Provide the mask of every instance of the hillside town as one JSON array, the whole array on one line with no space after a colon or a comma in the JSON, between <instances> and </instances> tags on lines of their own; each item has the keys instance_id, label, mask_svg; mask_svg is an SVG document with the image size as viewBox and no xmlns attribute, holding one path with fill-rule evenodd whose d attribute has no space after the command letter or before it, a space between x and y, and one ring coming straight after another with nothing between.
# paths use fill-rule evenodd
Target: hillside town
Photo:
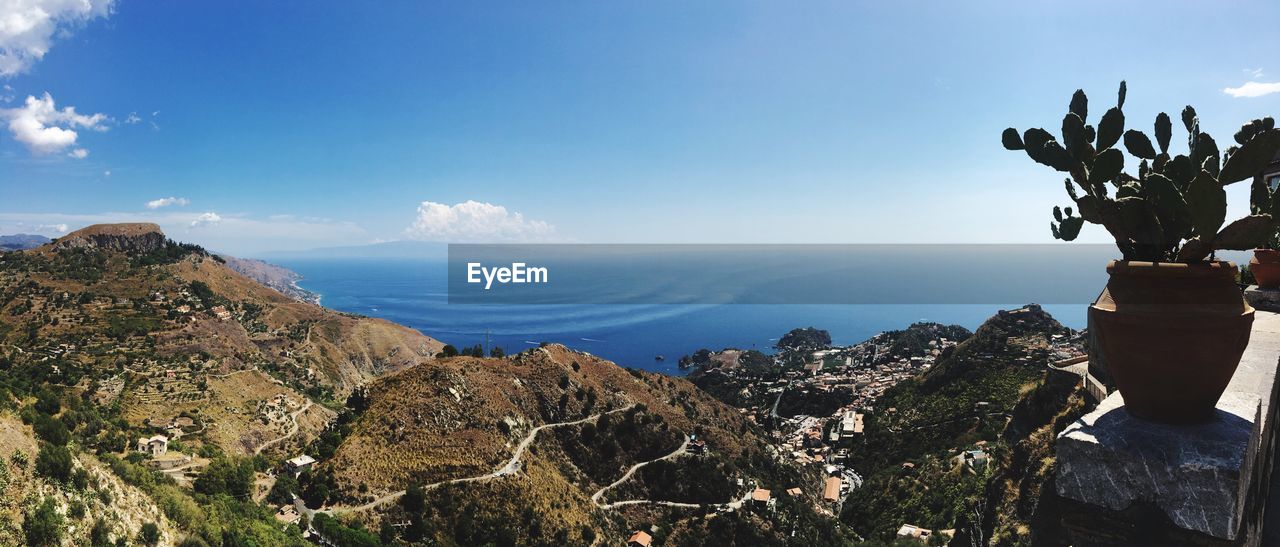
<instances>
[{"instance_id":1,"label":"hillside town","mask_svg":"<svg viewBox=\"0 0 1280 547\"><path fill-rule=\"evenodd\" d=\"M864 479L851 463L855 452L863 449L868 415L876 412L890 417L899 413L898 407L880 408L879 401L886 391L907 380L921 377L972 334L959 326L917 323L902 331L880 333L860 343L847 346L831 346L826 331L816 331L818 336L794 345L779 344L767 367L747 365L754 353L730 349L687 357L681 362L701 364L691 375L695 382L718 395L728 394L747 418L769 430L778 457L821 470L822 482L802 487L820 494L824 511L839 516L848 493L862 486ZM1056 364L1080 362L1085 357L1086 333L1070 331L1043 336L1010 337L1012 354L978 353L977 359L1041 369ZM990 459L985 440L953 449L952 462L975 472L983 470ZM927 543L933 533L949 536L953 530L935 531L904 522L897 538ZM1041 308L1034 304L1016 310L1000 311L999 317L1021 325L1021 314L1041 314ZM984 400L974 404L973 414L996 414ZM904 470L916 464L903 461Z\"/></svg>"}]
</instances>

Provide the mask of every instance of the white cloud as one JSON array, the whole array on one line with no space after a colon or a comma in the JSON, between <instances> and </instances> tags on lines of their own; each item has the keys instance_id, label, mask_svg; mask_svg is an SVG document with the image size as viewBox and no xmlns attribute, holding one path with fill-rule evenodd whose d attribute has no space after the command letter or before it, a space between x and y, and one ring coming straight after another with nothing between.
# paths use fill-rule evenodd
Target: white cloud
<instances>
[{"instance_id":1,"label":"white cloud","mask_svg":"<svg viewBox=\"0 0 1280 547\"><path fill-rule=\"evenodd\" d=\"M403 233L408 239L457 242L468 241L530 241L545 240L554 233L554 227L543 221L527 220L519 212L510 212L503 206L469 200L452 206L425 200L419 205L416 218Z\"/></svg>"},{"instance_id":2,"label":"white cloud","mask_svg":"<svg viewBox=\"0 0 1280 547\"><path fill-rule=\"evenodd\" d=\"M88 150L81 148L77 148L69 152L67 156L77 159L82 159L86 158L89 154Z\"/></svg>"},{"instance_id":3,"label":"white cloud","mask_svg":"<svg viewBox=\"0 0 1280 547\"><path fill-rule=\"evenodd\" d=\"M65 223L59 223L57 224L41 224L35 226L35 231L40 232L55 232L61 234L68 232L69 226Z\"/></svg>"},{"instance_id":4,"label":"white cloud","mask_svg":"<svg viewBox=\"0 0 1280 547\"><path fill-rule=\"evenodd\" d=\"M1250 81L1238 87L1232 88L1230 87L1223 89L1223 92L1234 97L1239 98L1243 97L1248 98L1252 98L1259 97L1275 93L1280 93L1280 82L1267 83L1263 82Z\"/></svg>"},{"instance_id":5,"label":"white cloud","mask_svg":"<svg viewBox=\"0 0 1280 547\"><path fill-rule=\"evenodd\" d=\"M69 34L70 30L93 19L109 16L114 0L0 0L0 77L10 77L23 72L42 59L52 46L54 39Z\"/></svg>"},{"instance_id":6,"label":"white cloud","mask_svg":"<svg viewBox=\"0 0 1280 547\"><path fill-rule=\"evenodd\" d=\"M77 128L106 132L108 117L103 114L84 115L77 113L74 107L68 107L58 110L51 95L46 92L39 98L28 96L23 106L10 109L0 109L0 118L8 121L8 127L15 140L21 142L34 154L49 154L71 149L72 157L82 158L89 153L82 148L75 148L78 136Z\"/></svg>"},{"instance_id":7,"label":"white cloud","mask_svg":"<svg viewBox=\"0 0 1280 547\"><path fill-rule=\"evenodd\" d=\"M110 170L104 170L103 175L105 177L110 177L112 173Z\"/></svg>"},{"instance_id":8,"label":"white cloud","mask_svg":"<svg viewBox=\"0 0 1280 547\"><path fill-rule=\"evenodd\" d=\"M189 228L198 228L206 226L215 225L219 223L223 220L221 216L214 212L206 212L198 216L189 223Z\"/></svg>"},{"instance_id":9,"label":"white cloud","mask_svg":"<svg viewBox=\"0 0 1280 547\"><path fill-rule=\"evenodd\" d=\"M181 197L174 197L170 197L162 198L149 201L146 204L146 208L154 210L172 205L185 206L190 203L188 199ZM107 171L108 177L111 171Z\"/></svg>"},{"instance_id":10,"label":"white cloud","mask_svg":"<svg viewBox=\"0 0 1280 547\"><path fill-rule=\"evenodd\" d=\"M1245 69L1246 74L1248 74L1250 78L1255 79L1263 77L1263 68L1257 68L1255 69Z\"/></svg>"},{"instance_id":11,"label":"white cloud","mask_svg":"<svg viewBox=\"0 0 1280 547\"><path fill-rule=\"evenodd\" d=\"M125 124L133 125L141 122L142 118L138 116L136 112L131 112L124 121Z\"/></svg>"}]
</instances>

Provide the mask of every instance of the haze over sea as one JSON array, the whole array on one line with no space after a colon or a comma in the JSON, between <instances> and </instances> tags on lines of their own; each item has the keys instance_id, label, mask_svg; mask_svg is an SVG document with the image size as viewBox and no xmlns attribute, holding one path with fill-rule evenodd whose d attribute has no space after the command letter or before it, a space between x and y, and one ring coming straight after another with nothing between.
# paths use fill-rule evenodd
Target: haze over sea
<instances>
[{"instance_id":1,"label":"haze over sea","mask_svg":"<svg viewBox=\"0 0 1280 547\"><path fill-rule=\"evenodd\" d=\"M1013 309L1026 302L982 304L787 304L783 305L745 304L568 304L546 305L495 304L474 305L448 304L446 263L440 260L373 258L294 258L276 258L275 262L305 276L298 285L322 295L322 304L331 309L381 318L405 325L460 348L488 342L512 354L545 342L555 342L609 359L621 365L678 375L677 358L703 347L715 350L731 347L769 352L779 336L793 328L811 326L828 330L837 345L858 343L882 331L904 328L915 321L928 321L961 325L972 330L1000 309ZM1048 304L1043 307L1065 325L1077 329L1084 328L1086 306L1078 304Z\"/></svg>"}]
</instances>

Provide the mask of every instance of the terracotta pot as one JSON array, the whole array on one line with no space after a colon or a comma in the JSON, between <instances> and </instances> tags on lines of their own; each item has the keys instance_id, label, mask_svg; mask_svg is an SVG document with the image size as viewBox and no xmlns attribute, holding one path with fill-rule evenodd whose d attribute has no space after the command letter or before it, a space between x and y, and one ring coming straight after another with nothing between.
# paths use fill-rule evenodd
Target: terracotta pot
<instances>
[{"instance_id":1,"label":"terracotta pot","mask_svg":"<svg viewBox=\"0 0 1280 547\"><path fill-rule=\"evenodd\" d=\"M1244 300L1235 280L1236 268L1231 262L1189 264L1112 261L1106 268L1111 277L1106 288L1089 310L1090 321L1105 363L1131 414L1152 421L1181 424L1205 421L1213 418L1215 405L1228 384L1248 343L1255 311Z\"/></svg>"},{"instance_id":2,"label":"terracotta pot","mask_svg":"<svg viewBox=\"0 0 1280 547\"><path fill-rule=\"evenodd\" d=\"M1259 287L1272 289L1280 288L1280 250L1268 249L1254 249L1254 256L1249 263L1249 269Z\"/></svg>"}]
</instances>

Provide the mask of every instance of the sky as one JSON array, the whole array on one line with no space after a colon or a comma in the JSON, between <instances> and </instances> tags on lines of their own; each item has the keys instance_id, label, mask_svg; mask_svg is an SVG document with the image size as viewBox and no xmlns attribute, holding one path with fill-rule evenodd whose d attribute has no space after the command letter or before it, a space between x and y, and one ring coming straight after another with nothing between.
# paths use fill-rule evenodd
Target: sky
<instances>
[{"instance_id":1,"label":"sky","mask_svg":"<svg viewBox=\"0 0 1280 547\"><path fill-rule=\"evenodd\" d=\"M1210 8L1204 2L804 2L707 1L703 2L140 2L128 0L0 0L0 233L60 234L94 222L155 221L173 238L241 255L401 240L686 243L1048 243L1051 207L1069 204L1059 174L999 145L1002 128L1044 126L1055 133L1074 89L1084 88L1091 98L1091 122L1113 103L1119 80L1128 80L1127 124L1149 130L1156 113L1196 105L1204 128L1224 144L1245 120L1280 113L1280 3L1236 2ZM1247 212L1246 185L1231 186L1232 218ZM1105 230L1087 225L1080 239L1106 243Z\"/></svg>"}]
</instances>

